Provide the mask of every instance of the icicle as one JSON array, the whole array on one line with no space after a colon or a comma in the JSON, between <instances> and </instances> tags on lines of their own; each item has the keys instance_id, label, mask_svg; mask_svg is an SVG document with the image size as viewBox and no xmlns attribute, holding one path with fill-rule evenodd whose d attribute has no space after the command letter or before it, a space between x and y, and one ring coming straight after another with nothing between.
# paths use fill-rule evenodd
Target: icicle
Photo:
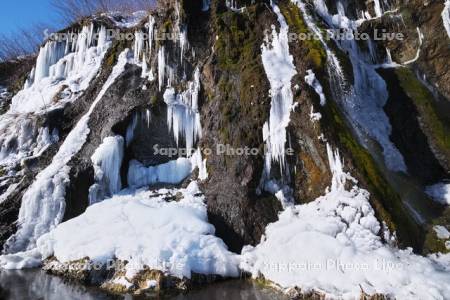
<instances>
[{"instance_id":1,"label":"icicle","mask_svg":"<svg viewBox=\"0 0 450 300\"><path fill-rule=\"evenodd\" d=\"M151 82L155 80L155 76L153 70L154 69L150 69L149 73L148 74L148 80Z\"/></svg>"},{"instance_id":2,"label":"icicle","mask_svg":"<svg viewBox=\"0 0 450 300\"><path fill-rule=\"evenodd\" d=\"M194 75L193 81L189 82L187 90L180 94L176 94L175 89L172 87L167 88L164 94L164 100L167 105L167 121L169 130L173 132L176 143L179 145L180 135L185 137L187 151L189 154L197 140L202 134L202 130L200 122L200 114L198 110L198 99L200 88L200 72L197 66Z\"/></svg>"},{"instance_id":3,"label":"icicle","mask_svg":"<svg viewBox=\"0 0 450 300\"><path fill-rule=\"evenodd\" d=\"M382 8L380 2L380 0L373 0L374 2L374 9L376 16L377 17L381 17L383 14Z\"/></svg>"},{"instance_id":4,"label":"icicle","mask_svg":"<svg viewBox=\"0 0 450 300\"><path fill-rule=\"evenodd\" d=\"M91 158L94 167L95 175L95 184L89 188L89 200L91 205L115 194L119 192L121 188L121 184L120 169L124 154L124 139L120 136L114 136L112 137L106 137L101 144L95 151Z\"/></svg>"},{"instance_id":5,"label":"icicle","mask_svg":"<svg viewBox=\"0 0 450 300\"><path fill-rule=\"evenodd\" d=\"M386 64L388 64L389 65L393 63L392 57L390 49L386 48L385 47L386 53Z\"/></svg>"},{"instance_id":6,"label":"icicle","mask_svg":"<svg viewBox=\"0 0 450 300\"><path fill-rule=\"evenodd\" d=\"M165 59L164 46L161 46L158 52L158 77L159 87L159 91L161 91L164 84L165 74Z\"/></svg>"},{"instance_id":7,"label":"icicle","mask_svg":"<svg viewBox=\"0 0 450 300\"><path fill-rule=\"evenodd\" d=\"M64 49L60 46L64 44L54 41L49 41L41 48L36 61L36 66L34 74L34 82L38 82L44 78L49 76L50 68L53 65L61 58L64 56Z\"/></svg>"},{"instance_id":8,"label":"icicle","mask_svg":"<svg viewBox=\"0 0 450 300\"><path fill-rule=\"evenodd\" d=\"M107 42L107 37L106 28L102 25L99 31L98 36L97 50L99 54L103 50Z\"/></svg>"},{"instance_id":9,"label":"icicle","mask_svg":"<svg viewBox=\"0 0 450 300\"><path fill-rule=\"evenodd\" d=\"M138 120L138 116L137 113L134 113L131 122L127 128L126 135L126 145L127 147L130 145L134 138L134 132L136 128Z\"/></svg>"},{"instance_id":10,"label":"icicle","mask_svg":"<svg viewBox=\"0 0 450 300\"><path fill-rule=\"evenodd\" d=\"M285 157L286 129L290 121L290 113L293 102L293 96L291 88L291 83L292 77L296 74L296 70L293 64L293 57L289 54L288 31L288 26L277 5L272 5L274 11L277 15L280 26L280 31L278 34L274 26L272 26L272 39L271 43L268 36L265 42L262 46L262 60L265 71L270 83L271 106L269 120L264 126L263 131L264 139L268 147L268 154L271 158L266 160L266 172L270 175L271 162L278 162L282 173L285 166Z\"/></svg>"},{"instance_id":11,"label":"icicle","mask_svg":"<svg viewBox=\"0 0 450 300\"><path fill-rule=\"evenodd\" d=\"M144 52L142 60L142 70L141 77L143 78L147 76L148 76L147 71L148 68L146 59L146 55Z\"/></svg>"},{"instance_id":12,"label":"icicle","mask_svg":"<svg viewBox=\"0 0 450 300\"><path fill-rule=\"evenodd\" d=\"M137 31L135 32L134 51L134 57L135 63L139 63L140 58L143 51L144 45L144 36L142 32L141 31Z\"/></svg>"},{"instance_id":13,"label":"icicle","mask_svg":"<svg viewBox=\"0 0 450 300\"><path fill-rule=\"evenodd\" d=\"M187 40L187 31L185 26L182 26L182 28L180 28L179 42L180 44L180 58L181 64L183 61L183 57L185 49L186 46L188 41Z\"/></svg>"},{"instance_id":14,"label":"icicle","mask_svg":"<svg viewBox=\"0 0 450 300\"><path fill-rule=\"evenodd\" d=\"M146 109L146 115L147 127L150 127L151 115L151 113L149 109Z\"/></svg>"},{"instance_id":15,"label":"icicle","mask_svg":"<svg viewBox=\"0 0 450 300\"><path fill-rule=\"evenodd\" d=\"M149 17L148 29L149 33L148 39L149 45L149 56L151 57L153 43L154 35L154 31L155 23L156 23L155 19L151 14Z\"/></svg>"},{"instance_id":16,"label":"icicle","mask_svg":"<svg viewBox=\"0 0 450 300\"><path fill-rule=\"evenodd\" d=\"M331 147L327 142L327 151L329 163L332 175L332 185L331 190L332 192L339 191L345 191L345 186L347 179L354 181L354 179L343 171L343 163L341 160L340 155L338 150L333 151Z\"/></svg>"}]
</instances>

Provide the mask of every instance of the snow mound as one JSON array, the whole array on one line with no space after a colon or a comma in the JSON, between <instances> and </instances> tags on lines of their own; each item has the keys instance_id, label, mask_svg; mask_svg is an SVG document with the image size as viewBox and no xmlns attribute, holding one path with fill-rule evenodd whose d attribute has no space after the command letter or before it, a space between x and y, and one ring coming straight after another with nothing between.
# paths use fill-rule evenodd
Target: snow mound
<instances>
[{"instance_id":1,"label":"snow mound","mask_svg":"<svg viewBox=\"0 0 450 300\"><path fill-rule=\"evenodd\" d=\"M308 204L289 207L280 214L278 221L269 225L266 229L266 235L256 247L247 246L243 249L241 268L251 272L255 277L261 275L285 289L300 287L303 292L315 290L333 298L346 299L359 299L362 292L371 295L378 293L401 299L442 299L450 297L450 273L448 273L449 257L441 256L434 259L414 255L410 250L400 250L382 243L379 234L382 227L375 217L375 213L369 202L369 193L355 186L350 190L345 189L345 183L353 178L342 171L342 164L337 153L332 153L329 149L329 160L333 175L332 187L325 195Z\"/></svg>"},{"instance_id":2,"label":"snow mound","mask_svg":"<svg viewBox=\"0 0 450 300\"><path fill-rule=\"evenodd\" d=\"M53 255L61 262L67 262L88 257L95 262L105 262L109 259L117 259L130 262L126 265L127 277L131 277L146 266L150 268L168 272L173 276L191 278L191 272L206 274L215 274L225 276L238 276L238 256L228 251L226 245L218 238L214 236L215 229L207 220L207 213L203 198L195 181L185 189L173 190L163 189L156 191L139 190L125 194L117 195L112 198L91 206L80 216L61 224L49 233L41 237L37 242L38 248L44 259ZM181 194L183 199L168 202L164 199Z\"/></svg>"},{"instance_id":3,"label":"snow mound","mask_svg":"<svg viewBox=\"0 0 450 300\"><path fill-rule=\"evenodd\" d=\"M448 183L440 183L430 186L428 186L425 191L433 200L441 204L446 205L450 205L450 184Z\"/></svg>"}]
</instances>

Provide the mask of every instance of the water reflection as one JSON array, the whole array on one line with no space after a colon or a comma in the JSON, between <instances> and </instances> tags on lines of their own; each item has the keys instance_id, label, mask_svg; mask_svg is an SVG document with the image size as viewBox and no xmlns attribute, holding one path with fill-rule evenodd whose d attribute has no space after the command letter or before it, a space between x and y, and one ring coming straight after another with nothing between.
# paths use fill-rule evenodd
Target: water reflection
<instances>
[{"instance_id":1,"label":"water reflection","mask_svg":"<svg viewBox=\"0 0 450 300\"><path fill-rule=\"evenodd\" d=\"M182 300L199 300L222 299L245 300L287 300L287 297L271 289L261 287L250 282L236 280L226 281L209 285L201 289L194 290L187 294L168 297L157 296L151 297L113 296L100 290L69 282L60 277L49 275L39 269L31 270L0 270L0 300L92 300L110 300L159 299Z\"/></svg>"}]
</instances>

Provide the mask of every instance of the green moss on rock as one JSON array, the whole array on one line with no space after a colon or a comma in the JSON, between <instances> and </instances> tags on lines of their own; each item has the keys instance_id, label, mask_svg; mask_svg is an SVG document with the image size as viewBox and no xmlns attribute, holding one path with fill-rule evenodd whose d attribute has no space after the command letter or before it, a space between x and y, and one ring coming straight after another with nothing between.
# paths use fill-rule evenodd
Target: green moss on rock
<instances>
[{"instance_id":1,"label":"green moss on rock","mask_svg":"<svg viewBox=\"0 0 450 300\"><path fill-rule=\"evenodd\" d=\"M417 78L411 70L407 68L397 68L395 72L403 89L413 102L417 109L421 119L421 122L425 128L424 129L431 143L448 157L450 157L450 126L443 121L438 112L433 95Z\"/></svg>"},{"instance_id":2,"label":"green moss on rock","mask_svg":"<svg viewBox=\"0 0 450 300\"><path fill-rule=\"evenodd\" d=\"M311 34L311 33L303 18L299 9L296 5L291 2L280 2L279 5L280 9L288 24L290 28L290 31L296 33L296 36L301 36ZM320 41L316 39L305 39L298 42L304 43L308 51L305 59L312 64L315 70L319 72L323 70L326 64L327 56L325 51Z\"/></svg>"}]
</instances>

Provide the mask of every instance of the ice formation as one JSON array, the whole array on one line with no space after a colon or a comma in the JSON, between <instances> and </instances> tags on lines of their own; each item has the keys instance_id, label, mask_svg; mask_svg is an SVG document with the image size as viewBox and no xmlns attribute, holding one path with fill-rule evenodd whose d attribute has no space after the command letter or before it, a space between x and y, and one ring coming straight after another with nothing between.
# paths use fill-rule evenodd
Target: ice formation
<instances>
[{"instance_id":1,"label":"ice formation","mask_svg":"<svg viewBox=\"0 0 450 300\"><path fill-rule=\"evenodd\" d=\"M383 149L383 153L386 165L390 170L407 172L407 169L403 157L399 151L390 140L391 126L388 118L383 109L388 99L388 94L385 82L375 69L377 65L372 64L372 57L360 50L359 46L354 39L337 40L338 45L348 54L353 67L354 81L353 86L349 86L336 76L337 81L333 84L338 93L340 93L341 104L346 113L355 125L361 141L365 141L367 136L377 141ZM314 7L318 13L331 28L346 30L356 30L359 23L348 18L345 13L344 7L341 2L337 3L337 15L330 15L326 3L322 0L314 0ZM311 19L308 15L302 0L290 0L298 5L302 12L309 27L320 37L320 32L314 29L316 27Z\"/></svg>"},{"instance_id":2,"label":"ice formation","mask_svg":"<svg viewBox=\"0 0 450 300\"><path fill-rule=\"evenodd\" d=\"M63 217L65 208L65 189L69 182L69 174L70 168L67 164L72 158L83 146L90 131L88 123L91 114L100 100L119 75L124 71L127 61L128 49L119 55L118 61L99 93L91 105L87 113L80 119L64 141L50 164L36 176L35 180L25 193L23 197L18 219L18 231L6 243L6 249L11 253L34 248L36 240L43 234L56 227L61 221Z\"/></svg>"},{"instance_id":3,"label":"ice formation","mask_svg":"<svg viewBox=\"0 0 450 300\"><path fill-rule=\"evenodd\" d=\"M134 134L136 127L138 123L138 114L136 113L134 113L131 121L127 128L126 133L125 139L127 148L130 145L134 138Z\"/></svg>"},{"instance_id":4,"label":"ice formation","mask_svg":"<svg viewBox=\"0 0 450 300\"><path fill-rule=\"evenodd\" d=\"M426 189L426 193L435 201L444 205L450 205L450 183L437 183L437 184L430 186L429 185Z\"/></svg>"},{"instance_id":5,"label":"ice formation","mask_svg":"<svg viewBox=\"0 0 450 300\"><path fill-rule=\"evenodd\" d=\"M31 115L18 115L6 114L1 116L0 121L0 165L7 169L12 169L24 159L27 159L38 156L52 144L58 142L58 133L55 128L51 133L48 127L39 127L38 117Z\"/></svg>"},{"instance_id":6,"label":"ice formation","mask_svg":"<svg viewBox=\"0 0 450 300\"><path fill-rule=\"evenodd\" d=\"M323 89L320 83L317 79L313 71L311 70L307 70L307 75L305 76L305 80L308 85L312 87L319 96L320 98L320 105L323 106L326 104L326 99L324 94Z\"/></svg>"},{"instance_id":7,"label":"ice formation","mask_svg":"<svg viewBox=\"0 0 450 300\"><path fill-rule=\"evenodd\" d=\"M134 57L136 63L140 62L140 59L143 54L145 43L144 37L144 33L141 31L139 30L135 32L134 45L133 50L134 48Z\"/></svg>"},{"instance_id":8,"label":"ice formation","mask_svg":"<svg viewBox=\"0 0 450 300\"><path fill-rule=\"evenodd\" d=\"M442 17L443 23L447 33L447 34L450 39L450 0L446 0L445 3L444 9L442 12Z\"/></svg>"},{"instance_id":9,"label":"ice formation","mask_svg":"<svg viewBox=\"0 0 450 300\"><path fill-rule=\"evenodd\" d=\"M397 299L444 299L450 296L448 256L434 256L427 258L413 254L411 250L400 250L383 243L379 235L382 227L375 217L375 213L369 202L370 193L355 186L348 191L345 183L357 183L352 177L343 171L343 166L338 153L333 151L328 147L329 164L333 174L332 185L328 192L311 203L289 207L279 215L279 220L267 226L265 236L257 247L247 246L242 250L241 268L250 272L256 277L262 275L267 280L271 281L283 289L299 287L303 293L314 290L324 294L329 298L346 299L359 299L362 293L373 295L378 293Z\"/></svg>"},{"instance_id":10,"label":"ice formation","mask_svg":"<svg viewBox=\"0 0 450 300\"><path fill-rule=\"evenodd\" d=\"M166 66L165 55L164 45L159 48L158 55L158 76L159 90L161 91L165 82L165 70Z\"/></svg>"},{"instance_id":11,"label":"ice formation","mask_svg":"<svg viewBox=\"0 0 450 300\"><path fill-rule=\"evenodd\" d=\"M179 35L180 53L180 61L182 64L183 60L183 57L185 50L188 45L187 32L186 26L180 26L179 32L180 31Z\"/></svg>"},{"instance_id":12,"label":"ice formation","mask_svg":"<svg viewBox=\"0 0 450 300\"><path fill-rule=\"evenodd\" d=\"M93 164L95 183L89 190L89 198L90 204L97 202L118 193L121 189L121 183L120 170L124 154L124 140L122 136L111 136L104 139L102 144L97 148L91 158Z\"/></svg>"},{"instance_id":13,"label":"ice formation","mask_svg":"<svg viewBox=\"0 0 450 300\"><path fill-rule=\"evenodd\" d=\"M210 8L210 0L202 0L202 5L203 3L202 10L203 11L208 11Z\"/></svg>"},{"instance_id":14,"label":"ice formation","mask_svg":"<svg viewBox=\"0 0 450 300\"><path fill-rule=\"evenodd\" d=\"M206 204L195 181L185 189L163 190L152 191L142 190L125 192L91 206L80 216L61 224L38 240L36 257L43 259L54 255L60 262L67 262L89 257L92 261L105 263L109 260L116 259L127 261L125 277L131 281L136 274L146 266L152 269L161 270L180 278L191 278L191 273L210 274L238 277L239 256L228 251L223 241L214 236L215 229L207 220ZM10 260L11 256L0 257L0 264L7 268L14 268L16 263ZM181 199L175 201L165 200L179 194Z\"/></svg>"},{"instance_id":15,"label":"ice formation","mask_svg":"<svg viewBox=\"0 0 450 300\"><path fill-rule=\"evenodd\" d=\"M151 15L149 16L148 29L148 38L149 52L149 56L151 56L153 44L153 40L155 35L155 28L154 28L156 23L155 18Z\"/></svg>"},{"instance_id":16,"label":"ice formation","mask_svg":"<svg viewBox=\"0 0 450 300\"><path fill-rule=\"evenodd\" d=\"M178 184L190 174L192 170L190 159L181 157L177 159L160 165L154 166L146 167L136 160L130 161L128 173L128 184L132 187L136 188L159 183Z\"/></svg>"},{"instance_id":17,"label":"ice formation","mask_svg":"<svg viewBox=\"0 0 450 300\"><path fill-rule=\"evenodd\" d=\"M274 11L277 15L278 21L280 25L280 32L276 32L276 27L272 24L272 37L266 36L265 43L261 46L262 54L262 60L265 72L269 81L270 85L271 106L269 120L264 124L263 133L263 138L267 145L268 151L265 168L268 175L270 172L272 162L278 162L281 170L285 169L285 145L287 141L287 134L286 129L290 121L290 114L293 103L293 95L291 87L291 81L293 76L297 73L293 62L293 58L289 51L289 44L288 35L289 29L287 24L277 5L272 5Z\"/></svg>"},{"instance_id":18,"label":"ice formation","mask_svg":"<svg viewBox=\"0 0 450 300\"><path fill-rule=\"evenodd\" d=\"M99 38L95 45L93 37L96 32L93 25L89 25L83 27L75 39L70 39L63 41L48 41L40 50L37 58L36 65L29 77L24 88L13 97L11 105L10 112L15 114L20 113L29 113L51 108L55 106L54 100L56 96L61 98L56 105L74 101L81 91L85 90L89 85L91 81L97 74L102 62L102 60L111 43L106 40L106 30L103 26L98 29L97 33Z\"/></svg>"},{"instance_id":19,"label":"ice formation","mask_svg":"<svg viewBox=\"0 0 450 300\"><path fill-rule=\"evenodd\" d=\"M198 180L205 180L208 176L206 165L206 159L202 159L201 150L197 149L192 156L188 158L182 157L159 165L146 167L143 164L136 160L132 160L130 163L127 177L129 186L135 188L137 188L149 185L153 185L158 183L175 184L181 183L184 179L190 175L196 167L199 171Z\"/></svg>"},{"instance_id":20,"label":"ice formation","mask_svg":"<svg viewBox=\"0 0 450 300\"><path fill-rule=\"evenodd\" d=\"M190 153L198 139L201 138L202 130L200 120L200 115L198 105L198 100L200 89L200 72L198 67L194 70L193 80L187 83L187 89L178 95L173 87L169 87L165 90L164 97L164 101L167 105L167 119L169 130L173 132L174 138L178 146L180 143L180 136L185 138L187 152Z\"/></svg>"}]
</instances>

